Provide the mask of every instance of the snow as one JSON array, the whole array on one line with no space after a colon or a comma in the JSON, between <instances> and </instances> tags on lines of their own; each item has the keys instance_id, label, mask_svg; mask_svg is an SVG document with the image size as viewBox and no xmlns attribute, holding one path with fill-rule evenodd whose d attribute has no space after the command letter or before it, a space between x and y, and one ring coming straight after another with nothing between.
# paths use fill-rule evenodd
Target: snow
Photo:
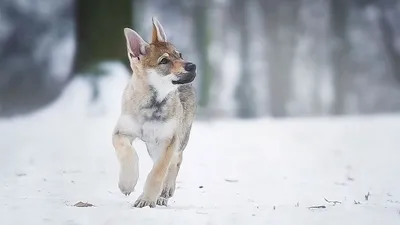
<instances>
[{"instance_id":1,"label":"snow","mask_svg":"<svg viewBox=\"0 0 400 225\"><path fill-rule=\"evenodd\" d=\"M142 142L138 141L134 143L140 158L140 178L134 193L127 197L121 194L118 188L118 164L111 142L111 133L119 112L120 97L128 77L124 69L110 65L111 75L101 80L102 104L91 109L87 106L90 99L89 85L83 80L75 79L58 101L50 107L30 116L0 121L1 150L0 165L0 225L28 224L32 225L51 224L75 225L176 224L261 224L291 225L296 224L319 225L342 224L384 225L400 224L400 166L399 162L400 130L400 117L393 115L384 115L364 117L329 118L296 118L284 120L259 119L242 121L236 120L199 121L195 122L178 179L177 190L168 207L146 208L138 209L131 206L141 192L147 174L151 167L151 160ZM92 203L94 207L73 207L79 201ZM341 205L328 203L324 199L341 201ZM308 209L309 206L327 206L321 209ZM364 197L369 192L368 202Z\"/></svg>"}]
</instances>

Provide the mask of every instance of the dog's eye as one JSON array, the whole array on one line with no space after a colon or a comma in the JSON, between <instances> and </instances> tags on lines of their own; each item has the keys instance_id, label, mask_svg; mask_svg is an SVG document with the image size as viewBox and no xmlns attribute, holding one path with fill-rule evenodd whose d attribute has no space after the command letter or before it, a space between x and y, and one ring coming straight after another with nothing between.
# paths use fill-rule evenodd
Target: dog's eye
<instances>
[{"instance_id":1,"label":"dog's eye","mask_svg":"<svg viewBox=\"0 0 400 225\"><path fill-rule=\"evenodd\" d=\"M182 60L183 58L182 53L179 53L179 56Z\"/></svg>"},{"instance_id":2,"label":"dog's eye","mask_svg":"<svg viewBox=\"0 0 400 225\"><path fill-rule=\"evenodd\" d=\"M166 58L163 58L160 62L160 64L166 64L170 61Z\"/></svg>"}]
</instances>

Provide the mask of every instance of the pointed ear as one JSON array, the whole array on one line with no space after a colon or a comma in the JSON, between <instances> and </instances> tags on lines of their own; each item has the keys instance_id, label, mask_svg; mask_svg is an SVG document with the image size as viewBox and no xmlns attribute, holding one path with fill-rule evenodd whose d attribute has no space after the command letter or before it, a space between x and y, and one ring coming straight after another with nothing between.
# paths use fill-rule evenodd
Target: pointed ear
<instances>
[{"instance_id":1,"label":"pointed ear","mask_svg":"<svg viewBox=\"0 0 400 225\"><path fill-rule=\"evenodd\" d=\"M152 43L157 42L166 42L167 40L167 38L163 28L159 21L155 18L157 17L153 17L152 20L153 25L152 38Z\"/></svg>"},{"instance_id":2,"label":"pointed ear","mask_svg":"<svg viewBox=\"0 0 400 225\"><path fill-rule=\"evenodd\" d=\"M124 28L124 32L127 43L127 48L128 52L131 57L138 57L141 55L145 55L146 51L145 52L145 48L148 44L148 43L144 41L142 37L136 32L133 30L129 28Z\"/></svg>"}]
</instances>

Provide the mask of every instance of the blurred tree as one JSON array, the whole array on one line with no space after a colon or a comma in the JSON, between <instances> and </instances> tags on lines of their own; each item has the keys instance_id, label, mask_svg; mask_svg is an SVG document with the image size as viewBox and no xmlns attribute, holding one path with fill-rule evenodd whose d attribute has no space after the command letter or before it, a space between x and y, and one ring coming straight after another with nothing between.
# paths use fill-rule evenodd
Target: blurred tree
<instances>
[{"instance_id":1,"label":"blurred tree","mask_svg":"<svg viewBox=\"0 0 400 225\"><path fill-rule=\"evenodd\" d=\"M111 2L113 1L101 0L76 1L77 46L77 50L74 68L75 73L85 74L90 73L91 76L100 62L115 60L122 62L129 66L127 59L126 48L126 42L124 38L123 29L125 27L132 27L133 21L133 0L122 0Z\"/></svg>"},{"instance_id":2,"label":"blurred tree","mask_svg":"<svg viewBox=\"0 0 400 225\"><path fill-rule=\"evenodd\" d=\"M379 23L379 27L382 34L383 43L384 49L387 55L388 63L390 67L390 71L393 75L394 79L400 82L400 54L397 48L396 47L396 37L395 32L386 14L386 11L385 6L382 2L378 2L380 10ZM388 6L390 7L394 7L396 6L392 3L396 3L395 1L391 1Z\"/></svg>"},{"instance_id":3,"label":"blurred tree","mask_svg":"<svg viewBox=\"0 0 400 225\"><path fill-rule=\"evenodd\" d=\"M347 65L350 47L348 40L347 33L347 23L349 11L348 0L330 0L330 27L332 35L332 45L331 54L333 78L333 85L335 93L335 98L333 106L333 114L337 115L345 113L345 102L347 94L351 81L348 75L347 77L345 72Z\"/></svg>"},{"instance_id":4,"label":"blurred tree","mask_svg":"<svg viewBox=\"0 0 400 225\"><path fill-rule=\"evenodd\" d=\"M327 45L329 37L328 33L329 31L328 27L329 17L329 1L302 0L302 20L301 29L302 38L306 37L310 42L306 42L309 48L306 54L310 57L306 57L307 62L310 66L310 74L312 77L312 85L310 93L310 104L308 112L315 115L320 115L327 112L324 106L323 99L321 96L322 87L324 80L329 79L329 75L325 72L329 62L328 57L330 48Z\"/></svg>"},{"instance_id":5,"label":"blurred tree","mask_svg":"<svg viewBox=\"0 0 400 225\"><path fill-rule=\"evenodd\" d=\"M195 48L199 58L199 62L197 63L199 67L199 72L202 74L196 78L200 80L200 88L199 105L204 108L208 106L209 100L210 89L212 69L208 59L209 35L207 11L207 8L210 2L209 0L204 0L200 1L195 1L192 6L193 24L193 31L195 42Z\"/></svg>"},{"instance_id":6,"label":"blurred tree","mask_svg":"<svg viewBox=\"0 0 400 225\"><path fill-rule=\"evenodd\" d=\"M97 76L102 75L103 71L98 67L100 63L110 61L120 61L130 69L126 51L126 42L123 31L124 27L133 27L133 8L134 0L121 0L117 1L99 0L76 1L77 46L77 50L74 65L74 73L85 76ZM99 90L96 77L90 79L93 89L93 100L97 99Z\"/></svg>"},{"instance_id":7,"label":"blurred tree","mask_svg":"<svg viewBox=\"0 0 400 225\"><path fill-rule=\"evenodd\" d=\"M177 0L157 0L152 4L156 4L166 12L163 13L170 13L169 17L176 18L171 14L181 14L181 15L192 19L192 29L194 49L198 58L197 66L199 75L196 78L196 82L199 82L198 97L199 105L201 106L200 111L209 107L211 83L212 79L212 67L208 55L208 50L210 43L210 28L208 25L209 21L208 14L208 8L211 4L212 0L193 1ZM180 17L175 19L181 19Z\"/></svg>"},{"instance_id":8,"label":"blurred tree","mask_svg":"<svg viewBox=\"0 0 400 225\"><path fill-rule=\"evenodd\" d=\"M356 6L361 7L366 7L366 6L374 4L378 2L380 0L350 0L355 3Z\"/></svg>"},{"instance_id":9,"label":"blurred tree","mask_svg":"<svg viewBox=\"0 0 400 225\"><path fill-rule=\"evenodd\" d=\"M212 67L212 82L210 85L210 100L208 104L207 111L207 116L218 117L223 117L234 114L224 103L224 95L222 91L226 87L226 83L224 81L225 77L223 75L225 70L224 65L226 58L228 43L228 32L231 32L232 26L228 25L230 10L227 10L227 5L230 2L222 2L218 0L211 0L212 4L209 8L209 20L214 21L208 25L212 31L212 40L211 44L212 54L209 54L209 60Z\"/></svg>"},{"instance_id":10,"label":"blurred tree","mask_svg":"<svg viewBox=\"0 0 400 225\"><path fill-rule=\"evenodd\" d=\"M269 71L268 82L269 97L271 114L274 117L283 117L287 116L286 106L287 106L290 96L290 85L292 69L295 56L295 50L297 43L298 15L301 1L295 0L283 0L279 1L271 0L259 0L259 3L264 13L263 13L265 24L264 33L265 31L268 41L268 47L269 49L267 54Z\"/></svg>"},{"instance_id":11,"label":"blurred tree","mask_svg":"<svg viewBox=\"0 0 400 225\"><path fill-rule=\"evenodd\" d=\"M240 76L239 81L236 88L235 98L237 99L237 106L238 104L237 115L241 118L251 118L256 116L255 110L255 106L253 101L254 97L252 94L254 88L252 86L252 76L249 71L250 63L250 37L249 39L250 31L248 21L249 16L248 15L247 1L239 0L234 0L231 4L232 9L230 10L231 14L231 18L237 26L239 32L240 38Z\"/></svg>"},{"instance_id":12,"label":"blurred tree","mask_svg":"<svg viewBox=\"0 0 400 225\"><path fill-rule=\"evenodd\" d=\"M38 4L30 1L26 2L9 0L4 0L0 2L0 47L0 116L19 116L30 113L47 106L58 98L73 76L70 72L74 52L70 47L73 43L73 22L74 18L73 13L73 3L71 0L59 1L50 1L45 4L38 6Z\"/></svg>"}]
</instances>

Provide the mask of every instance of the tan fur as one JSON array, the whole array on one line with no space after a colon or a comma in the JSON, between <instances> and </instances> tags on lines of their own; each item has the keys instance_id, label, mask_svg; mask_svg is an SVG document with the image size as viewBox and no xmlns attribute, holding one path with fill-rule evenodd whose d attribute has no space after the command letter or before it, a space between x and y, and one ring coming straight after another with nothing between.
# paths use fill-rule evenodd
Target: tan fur
<instances>
[{"instance_id":1,"label":"tan fur","mask_svg":"<svg viewBox=\"0 0 400 225\"><path fill-rule=\"evenodd\" d=\"M158 40L156 28L155 24L151 25L153 26L152 33L152 41L153 43L158 42Z\"/></svg>"},{"instance_id":2,"label":"tan fur","mask_svg":"<svg viewBox=\"0 0 400 225\"><path fill-rule=\"evenodd\" d=\"M159 161L153 165L153 167L147 177L147 178L142 196L140 196L144 199L137 200L140 202L136 202L137 207L142 207L146 206L147 202L153 202L148 206L155 207L155 203L154 199L146 198L146 196L152 196L152 193L157 193L157 197L161 194L163 182L166 176L172 159L175 151L176 151L176 147L175 138L173 138L170 144L166 149L161 156Z\"/></svg>"},{"instance_id":3,"label":"tan fur","mask_svg":"<svg viewBox=\"0 0 400 225\"><path fill-rule=\"evenodd\" d=\"M133 73L131 80L126 86L122 97L121 108L121 113L113 132L113 143L120 166L119 188L123 194L128 195L133 191L138 179L139 172L137 154L132 145L132 141L138 138L145 142L149 154L153 160L154 164L146 180L143 192L133 205L137 207L154 207L158 205L167 205L168 199L174 195L176 180L182 160L183 152L187 145L196 109L196 102L194 90L191 83L195 76L195 70L185 71L185 65L191 64L182 59L179 53L171 43L165 41L166 37L161 24L153 18L153 29L152 42L148 44L135 32L126 28L125 33L127 40L128 55ZM160 62L162 58L168 59L165 63Z\"/></svg>"}]
</instances>

